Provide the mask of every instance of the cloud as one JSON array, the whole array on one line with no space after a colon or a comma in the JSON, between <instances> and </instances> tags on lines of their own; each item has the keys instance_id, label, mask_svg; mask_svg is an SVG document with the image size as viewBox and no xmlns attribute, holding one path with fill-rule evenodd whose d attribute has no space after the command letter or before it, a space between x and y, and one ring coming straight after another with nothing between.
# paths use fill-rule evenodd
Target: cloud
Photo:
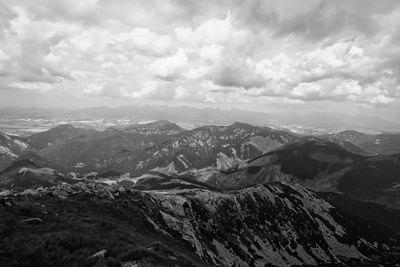
<instances>
[{"instance_id":1,"label":"cloud","mask_svg":"<svg viewBox=\"0 0 400 267\"><path fill-rule=\"evenodd\" d=\"M361 47L361 42L356 39L341 40L330 45L318 47L305 53L300 54L290 57L285 54L280 54L272 59L264 59L256 63L256 72L264 77L267 82L267 86L257 92L260 95L264 95L288 97L303 100L320 100L343 101L366 103L375 104L384 102L376 99L384 99L380 95L386 97L385 100L391 99L395 96L398 86L398 79L395 75L391 66L386 65L387 59L367 55L364 48Z\"/></svg>"},{"instance_id":2,"label":"cloud","mask_svg":"<svg viewBox=\"0 0 400 267\"><path fill-rule=\"evenodd\" d=\"M218 43L222 43L226 41L231 37L232 30L232 17L229 11L224 19L211 19L206 21L201 24L194 30L190 28L176 28L175 32L179 40L188 42L199 43L212 43L210 44Z\"/></svg>"},{"instance_id":3,"label":"cloud","mask_svg":"<svg viewBox=\"0 0 400 267\"><path fill-rule=\"evenodd\" d=\"M226 87L233 87L246 88L261 87L264 85L265 81L261 76L256 73L254 69L249 60L238 59L230 57L225 57L217 63L214 68L212 72L212 77L215 84Z\"/></svg>"},{"instance_id":4,"label":"cloud","mask_svg":"<svg viewBox=\"0 0 400 267\"><path fill-rule=\"evenodd\" d=\"M368 105L372 107L394 105L399 102L400 50L398 46L400 21L400 5L399 1L347 0L328 1L314 0L303 2L291 0L221 1L218 5L211 1L190 1L176 0L166 1L92 0L79 3L52 0L22 1L10 1L0 4L0 86L7 88L22 88L41 91L58 91L67 94L116 98L161 100L187 103L191 102L210 103L299 103L324 102Z\"/></svg>"},{"instance_id":5,"label":"cloud","mask_svg":"<svg viewBox=\"0 0 400 267\"><path fill-rule=\"evenodd\" d=\"M51 47L56 45L67 35L74 30L74 27L66 24L43 21L34 21L31 14L20 8L16 8L12 10L16 15L9 22L9 27L5 29L1 54L1 59L2 73L11 76L20 81L33 82L39 82L56 83L70 77L68 68L59 64L47 60L45 56L51 53Z\"/></svg>"},{"instance_id":6,"label":"cloud","mask_svg":"<svg viewBox=\"0 0 400 267\"><path fill-rule=\"evenodd\" d=\"M170 37L166 35L162 35L152 32L147 28L135 28L128 33L121 33L115 36L113 36L109 42L111 46L112 45L118 46L122 51L127 50L131 50L133 49L144 54L152 55L157 56L164 55L172 51L172 42Z\"/></svg>"},{"instance_id":7,"label":"cloud","mask_svg":"<svg viewBox=\"0 0 400 267\"><path fill-rule=\"evenodd\" d=\"M130 94L130 97L134 98L145 99L160 99L169 100L174 98L175 92L174 88L172 88L165 83L161 82L152 81L150 82L146 82L142 88L138 91L135 91Z\"/></svg>"},{"instance_id":8,"label":"cloud","mask_svg":"<svg viewBox=\"0 0 400 267\"><path fill-rule=\"evenodd\" d=\"M219 59L223 50L223 46L215 44L211 44L209 45L205 45L201 47L200 52L200 57L203 59L208 60L213 62L214 61Z\"/></svg>"},{"instance_id":9,"label":"cloud","mask_svg":"<svg viewBox=\"0 0 400 267\"><path fill-rule=\"evenodd\" d=\"M347 35L374 35L380 32L379 23L382 18L395 9L399 7L399 2L395 0L382 1L368 0L356 0L352 1L342 0L333 1L311 0L304 2L289 0L275 1L271 0L242 1L241 9L234 14L241 18L241 22L246 25L251 25L254 31L262 31L270 27L276 36L297 35L305 40L314 42L328 37L337 36L344 33Z\"/></svg>"},{"instance_id":10,"label":"cloud","mask_svg":"<svg viewBox=\"0 0 400 267\"><path fill-rule=\"evenodd\" d=\"M188 63L188 59L184 50L179 48L176 53L172 55L167 57L159 58L149 65L149 71L153 74L163 79L170 80L175 79L179 77L183 69Z\"/></svg>"}]
</instances>

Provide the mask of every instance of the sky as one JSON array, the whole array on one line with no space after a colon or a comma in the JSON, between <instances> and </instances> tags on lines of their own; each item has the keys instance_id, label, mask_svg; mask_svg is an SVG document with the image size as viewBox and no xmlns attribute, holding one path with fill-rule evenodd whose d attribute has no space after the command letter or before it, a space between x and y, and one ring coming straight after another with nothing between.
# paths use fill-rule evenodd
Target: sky
<instances>
[{"instance_id":1,"label":"sky","mask_svg":"<svg viewBox=\"0 0 400 267\"><path fill-rule=\"evenodd\" d=\"M81 0L77 1L37 0L0 0L0 106L26 106L75 108L100 105L111 106L135 104L157 104L238 108L260 111L278 111L291 112L308 111L340 113L368 113L395 120L400 116L400 0L306 0L263 0L202 1L192 0Z\"/></svg>"}]
</instances>

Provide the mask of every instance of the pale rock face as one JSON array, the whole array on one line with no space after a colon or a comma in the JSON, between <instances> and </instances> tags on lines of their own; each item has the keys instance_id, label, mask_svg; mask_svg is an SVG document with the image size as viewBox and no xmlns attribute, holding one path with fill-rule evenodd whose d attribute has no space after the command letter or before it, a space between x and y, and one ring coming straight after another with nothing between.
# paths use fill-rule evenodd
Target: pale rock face
<instances>
[{"instance_id":1,"label":"pale rock face","mask_svg":"<svg viewBox=\"0 0 400 267\"><path fill-rule=\"evenodd\" d=\"M162 212L165 223L172 229L179 232L184 240L188 241L192 246L195 253L208 262L215 264L247 266L252 262L256 265L268 263L278 266L300 264L316 264L320 262L340 262L340 258L356 258L361 259L365 257L356 244L347 241L346 228L337 221L332 206L309 191L300 187L291 186L280 184L274 184L254 187L229 193L221 193L204 190L189 191L178 194L152 192L153 197L160 200L162 204L167 210ZM359 238L358 243L368 247L372 246Z\"/></svg>"},{"instance_id":2,"label":"pale rock face","mask_svg":"<svg viewBox=\"0 0 400 267\"><path fill-rule=\"evenodd\" d=\"M18 157L18 155L17 155L10 150L9 148L2 146L0 146L0 153L1 155L5 155L9 157L14 158Z\"/></svg>"},{"instance_id":3,"label":"pale rock face","mask_svg":"<svg viewBox=\"0 0 400 267\"><path fill-rule=\"evenodd\" d=\"M21 149L22 150L24 151L28 149L29 145L26 143L17 139L14 139L13 142L18 145Z\"/></svg>"},{"instance_id":4,"label":"pale rock face","mask_svg":"<svg viewBox=\"0 0 400 267\"><path fill-rule=\"evenodd\" d=\"M0 170L4 169L5 168L14 160L29 150L30 148L29 144L19 137L3 133L0 132Z\"/></svg>"}]
</instances>

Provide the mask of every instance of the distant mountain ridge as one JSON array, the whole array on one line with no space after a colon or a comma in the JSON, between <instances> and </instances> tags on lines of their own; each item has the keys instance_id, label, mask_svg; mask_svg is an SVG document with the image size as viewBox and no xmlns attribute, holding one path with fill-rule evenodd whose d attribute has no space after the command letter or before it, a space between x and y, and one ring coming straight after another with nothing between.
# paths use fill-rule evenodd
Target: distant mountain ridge
<instances>
[{"instance_id":1,"label":"distant mountain ridge","mask_svg":"<svg viewBox=\"0 0 400 267\"><path fill-rule=\"evenodd\" d=\"M90 135L98 133L93 129L81 127L76 127L70 124L61 124L47 131L34 134L28 137L27 140L32 146L39 150L41 150L49 146L59 142L63 142L67 141L72 138L77 138L75 137Z\"/></svg>"},{"instance_id":2,"label":"distant mountain ridge","mask_svg":"<svg viewBox=\"0 0 400 267\"><path fill-rule=\"evenodd\" d=\"M182 174L191 179L203 179L203 181L223 190L234 190L266 182L283 182L299 184L315 191L342 192L358 199L374 201L400 208L400 199L399 195L400 185L400 154L372 156L366 156L351 153L336 143L316 138L302 138L277 149L254 158L243 164L236 169L225 173L211 172L207 170Z\"/></svg>"},{"instance_id":3,"label":"distant mountain ridge","mask_svg":"<svg viewBox=\"0 0 400 267\"><path fill-rule=\"evenodd\" d=\"M114 171L122 174L128 172L135 176L140 175L154 168L169 168L179 173L194 168L203 168L209 166L216 166L220 169L226 169L233 168L240 163L272 150L276 149L285 144L300 139L300 135L285 131L238 122L232 124L228 126L203 126L188 131L178 125L167 120L156 121L136 123L123 127L110 127L103 131L99 131L84 127L78 127L67 124L60 125L47 131L35 134L29 137L25 141L33 151L61 166L77 172L88 172L95 171L99 173ZM367 147L367 141L374 140L379 137L353 131L347 131L335 134L321 136L321 138L335 142L354 154L368 155L373 153L358 146ZM384 143L395 152L397 151L396 144L391 145ZM394 133L389 141L396 138ZM4 166L10 163L9 160Z\"/></svg>"},{"instance_id":4,"label":"distant mountain ridge","mask_svg":"<svg viewBox=\"0 0 400 267\"><path fill-rule=\"evenodd\" d=\"M210 166L217 164L217 160L222 160L226 159L236 161L241 161L246 160L276 148L295 139L296 136L287 132L275 130L267 127L259 127L241 123L235 123L228 126L205 126L186 131L173 135L167 140L161 143L157 143L141 151L133 151L116 154L106 161L106 163L98 168L92 169L107 170L121 170L124 172L129 172L133 175L140 175L152 169L159 167L165 167L172 163L176 171L181 172L193 168L200 168ZM227 158L222 155L228 156Z\"/></svg>"},{"instance_id":5,"label":"distant mountain ridge","mask_svg":"<svg viewBox=\"0 0 400 267\"><path fill-rule=\"evenodd\" d=\"M170 135L177 134L181 132L185 131L185 129L176 124L171 122L167 120L159 120L161 121L157 121L145 123L137 123L124 128L122 132L129 133L134 133L147 135L154 134L163 134Z\"/></svg>"},{"instance_id":6,"label":"distant mountain ridge","mask_svg":"<svg viewBox=\"0 0 400 267\"><path fill-rule=\"evenodd\" d=\"M180 172L193 168L199 168L219 164L222 168L226 168L237 163L276 148L297 138L297 136L288 132L236 122L228 126L205 126L196 128L192 130L186 130L176 124L165 120L159 121L133 124L123 128L110 127L104 131L100 131L69 125L61 125L44 132L34 134L26 139L38 154L67 169L82 172L94 171L101 172L115 171L122 173L129 172L133 175L139 175L158 167L166 167L170 164L176 170Z\"/></svg>"},{"instance_id":7,"label":"distant mountain ridge","mask_svg":"<svg viewBox=\"0 0 400 267\"><path fill-rule=\"evenodd\" d=\"M171 136L186 131L177 124L164 120L153 122L136 124L130 125L122 129L109 128L102 132L82 132L79 130L75 130L73 135L69 135L68 139L64 138L55 144L50 143L47 147L43 148L39 153L43 156L51 159L57 164L65 166L70 169L94 171L107 162L115 155L124 156L132 152L139 152L155 145L169 140Z\"/></svg>"},{"instance_id":8,"label":"distant mountain ridge","mask_svg":"<svg viewBox=\"0 0 400 267\"><path fill-rule=\"evenodd\" d=\"M349 142L358 147L363 151L367 153L372 155L377 154L391 154L400 153L400 134L390 133L385 133L373 135L371 134L367 134L355 131L344 131L339 133L323 136L326 138L337 141L344 142L348 143Z\"/></svg>"},{"instance_id":9,"label":"distant mountain ridge","mask_svg":"<svg viewBox=\"0 0 400 267\"><path fill-rule=\"evenodd\" d=\"M0 109L0 114L9 118L55 118L96 119L115 120L126 119L134 122L164 119L177 122L191 123L196 122L202 125L207 125L211 124L224 125L230 124L237 120L256 125L272 125L280 127L290 125L301 125L305 127L317 128L333 130L342 129L360 129L380 131L400 131L400 124L374 115L364 113L350 114L333 114L321 112L295 112L297 113L283 111L277 112L260 112L236 109L231 109L227 110L216 108L197 108L185 106L139 105L135 106L124 106L112 108L108 107L96 107L72 110L64 109L17 108Z\"/></svg>"}]
</instances>

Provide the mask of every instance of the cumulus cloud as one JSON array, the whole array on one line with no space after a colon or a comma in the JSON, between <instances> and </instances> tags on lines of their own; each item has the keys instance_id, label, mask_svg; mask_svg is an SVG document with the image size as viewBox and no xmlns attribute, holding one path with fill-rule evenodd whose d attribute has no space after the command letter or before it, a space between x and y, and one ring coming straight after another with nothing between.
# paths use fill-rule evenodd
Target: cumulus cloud
<instances>
[{"instance_id":1,"label":"cumulus cloud","mask_svg":"<svg viewBox=\"0 0 400 267\"><path fill-rule=\"evenodd\" d=\"M246 60L226 57L221 60L219 60L212 71L212 75L214 82L218 85L226 87L246 88L261 87L263 86L265 81L262 76L257 74L254 69L250 62L250 60Z\"/></svg>"},{"instance_id":2,"label":"cumulus cloud","mask_svg":"<svg viewBox=\"0 0 400 267\"><path fill-rule=\"evenodd\" d=\"M188 63L188 59L184 50L179 48L176 53L170 56L166 57L159 58L149 65L150 72L159 77L163 79L169 80L177 78L181 73L184 67L186 67Z\"/></svg>"},{"instance_id":3,"label":"cumulus cloud","mask_svg":"<svg viewBox=\"0 0 400 267\"><path fill-rule=\"evenodd\" d=\"M147 28L134 28L133 30L127 33L121 33L114 36L109 41L111 45L115 45L120 47L121 51L131 50L133 49L144 54L146 54L158 56L166 54L172 50L172 43L171 38L167 35L163 35L155 33L151 31Z\"/></svg>"},{"instance_id":4,"label":"cumulus cloud","mask_svg":"<svg viewBox=\"0 0 400 267\"><path fill-rule=\"evenodd\" d=\"M321 100L344 101L358 102L375 104L380 103L385 103L378 100L383 98L378 95L385 96L386 103L395 96L398 87L397 82L397 78L394 74L393 69L385 64L388 59L369 56L364 53L365 49L361 47L358 40L354 39L352 40L342 40L327 46L318 47L307 52L290 57L285 54L281 54L269 60L263 59L256 64L256 71L266 79L268 84L264 90L260 90L259 94L272 95L278 95L305 100Z\"/></svg>"},{"instance_id":5,"label":"cumulus cloud","mask_svg":"<svg viewBox=\"0 0 400 267\"><path fill-rule=\"evenodd\" d=\"M28 1L6 1L0 4L0 87L48 91L117 98L148 99L186 102L237 103L301 103L325 101L376 106L383 106L397 103L400 96L399 78L400 72L400 49L397 44L400 39L400 4L397 0L379 1L370 0L338 1L311 0L303 2L293 0L271 1L221 1L220 6L210 1L155 0L131 1L126 0L110 1L91 0L80 3L50 0Z\"/></svg>"}]
</instances>

